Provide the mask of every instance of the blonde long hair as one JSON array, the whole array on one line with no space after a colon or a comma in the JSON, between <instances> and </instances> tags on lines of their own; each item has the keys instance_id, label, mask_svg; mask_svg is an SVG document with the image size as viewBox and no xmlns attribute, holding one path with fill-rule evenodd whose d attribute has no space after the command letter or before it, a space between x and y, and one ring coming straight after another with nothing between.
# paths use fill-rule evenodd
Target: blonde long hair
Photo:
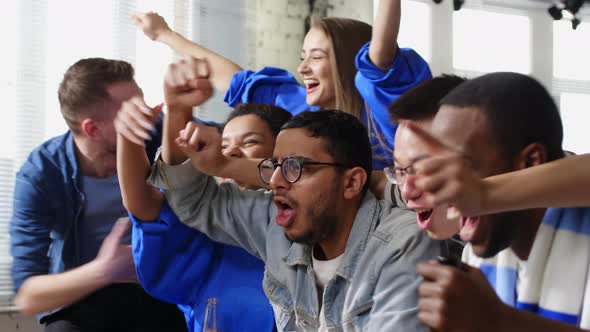
<instances>
[{"instance_id":1,"label":"blonde long hair","mask_svg":"<svg viewBox=\"0 0 590 332\"><path fill-rule=\"evenodd\" d=\"M328 37L333 47L330 57L336 97L336 108L342 111L353 115L361 120L361 110L364 104L363 98L357 90L354 82L357 71L355 63L355 57L362 46L371 40L372 28L369 24L357 20L342 18L336 18L332 17L326 18L312 17L311 22L311 27L321 29Z\"/></svg>"}]
</instances>

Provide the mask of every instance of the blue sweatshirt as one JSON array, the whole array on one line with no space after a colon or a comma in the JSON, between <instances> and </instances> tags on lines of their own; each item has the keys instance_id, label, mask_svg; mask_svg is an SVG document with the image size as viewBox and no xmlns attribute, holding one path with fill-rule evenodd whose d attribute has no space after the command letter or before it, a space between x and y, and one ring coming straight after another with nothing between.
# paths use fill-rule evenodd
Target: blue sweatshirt
<instances>
[{"instance_id":1,"label":"blue sweatshirt","mask_svg":"<svg viewBox=\"0 0 590 332\"><path fill-rule=\"evenodd\" d=\"M365 101L365 105L361 111L362 118L369 131L373 154L373 170L382 170L393 163L393 141L397 126L392 124L389 120L388 106L406 91L423 81L432 77L428 64L421 56L412 49L404 48L399 49L393 64L389 70L385 72L374 65L369 58L368 53L370 42L361 48L356 57L355 63L358 70L355 79L357 89ZM225 100L232 108L241 103L257 103L278 105L295 115L307 110L318 110L318 106L308 106L305 101L306 91L289 72L278 68L266 67L257 72L245 70L237 73L232 77L228 91L225 96Z\"/></svg>"},{"instance_id":2,"label":"blue sweatshirt","mask_svg":"<svg viewBox=\"0 0 590 332\"><path fill-rule=\"evenodd\" d=\"M275 326L272 309L262 289L262 282L264 266L261 261L242 249L214 242L201 233L182 224L168 205L164 205L157 220L150 222L143 222L130 215L133 222L132 246L137 275L141 284L149 294L161 300L177 304L184 313L190 332L201 332L208 297L216 297L218 301L217 312L218 329L222 331L273 331Z\"/></svg>"}]
</instances>

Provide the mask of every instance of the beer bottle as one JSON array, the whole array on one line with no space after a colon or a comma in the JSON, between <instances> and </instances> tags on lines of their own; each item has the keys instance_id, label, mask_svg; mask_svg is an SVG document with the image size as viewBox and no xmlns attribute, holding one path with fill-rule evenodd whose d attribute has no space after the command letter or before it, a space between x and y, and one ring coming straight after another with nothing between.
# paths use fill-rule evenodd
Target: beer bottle
<instances>
[{"instance_id":1,"label":"beer bottle","mask_svg":"<svg viewBox=\"0 0 590 332\"><path fill-rule=\"evenodd\" d=\"M217 298L213 297L208 299L206 309L202 332L220 332L217 325Z\"/></svg>"}]
</instances>

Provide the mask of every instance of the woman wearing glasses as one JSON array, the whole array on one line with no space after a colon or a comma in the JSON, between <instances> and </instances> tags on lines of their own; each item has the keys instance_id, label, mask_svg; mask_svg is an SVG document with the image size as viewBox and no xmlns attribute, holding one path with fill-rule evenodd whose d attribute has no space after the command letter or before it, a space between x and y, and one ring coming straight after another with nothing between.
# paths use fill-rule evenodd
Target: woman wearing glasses
<instances>
[{"instance_id":1,"label":"woman wearing glasses","mask_svg":"<svg viewBox=\"0 0 590 332\"><path fill-rule=\"evenodd\" d=\"M117 118L118 142L118 167L123 199L133 221L133 248L137 274L142 285L150 294L160 299L177 304L184 313L190 331L201 331L208 298L217 297L217 328L223 331L273 331L275 327L272 310L261 288L264 268L262 262L242 249L213 242L201 233L183 225L163 199L163 194L145 182L145 174L150 167L141 146L148 131L141 129L139 123L150 123L156 114L139 99L124 106ZM274 148L276 136L283 125L292 115L279 107L268 105L242 104L229 115L221 137L221 148L224 156L234 158L258 158L271 156ZM243 189L258 189L255 185L237 184ZM218 128L209 128L217 134ZM133 134L141 131L142 135Z\"/></svg>"}]
</instances>

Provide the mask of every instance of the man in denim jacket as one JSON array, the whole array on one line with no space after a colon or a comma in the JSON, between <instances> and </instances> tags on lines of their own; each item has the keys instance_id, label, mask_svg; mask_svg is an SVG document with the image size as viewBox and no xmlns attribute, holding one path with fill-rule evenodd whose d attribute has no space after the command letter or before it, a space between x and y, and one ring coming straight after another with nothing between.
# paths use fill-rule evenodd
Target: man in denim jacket
<instances>
[{"instance_id":1,"label":"man in denim jacket","mask_svg":"<svg viewBox=\"0 0 590 332\"><path fill-rule=\"evenodd\" d=\"M165 94L169 109L165 119L165 130L172 134L165 136L161 158L157 160L149 180L155 185L164 188L169 203L182 222L206 234L214 240L242 247L265 262L264 290L273 305L278 329L282 331L327 331L338 330L427 331L417 318L418 287L421 281L416 272L416 264L447 252L444 243L432 240L418 229L413 213L376 199L367 189L371 170L371 151L366 128L354 116L337 111L303 112L287 122L278 136L273 158L259 163L260 179L270 185L272 192L249 191L241 192L232 184L218 184L211 175L228 176L235 161L219 154L219 135L215 129L189 121L191 108L203 101L201 89L208 89L203 81L197 59L170 65L165 81ZM243 166L236 173L256 172L256 168ZM172 142L181 128L185 128L176 141ZM183 162L188 154L192 163Z\"/></svg>"},{"instance_id":2,"label":"man in denim jacket","mask_svg":"<svg viewBox=\"0 0 590 332\"><path fill-rule=\"evenodd\" d=\"M79 60L66 71L58 92L62 114L70 130L63 135L50 139L33 151L17 174L14 195L14 210L10 226L11 250L13 258L12 277L17 296L14 303L26 314L37 314L48 331L129 330L142 327L175 331L186 331L182 314L173 306L157 301L150 297L137 285L130 245L121 244L130 222L115 222L127 214L122 204L116 173L116 135L113 122L122 102L142 92L134 80L134 68L127 62L98 58ZM160 142L157 135L147 152L153 153Z\"/></svg>"}]
</instances>

